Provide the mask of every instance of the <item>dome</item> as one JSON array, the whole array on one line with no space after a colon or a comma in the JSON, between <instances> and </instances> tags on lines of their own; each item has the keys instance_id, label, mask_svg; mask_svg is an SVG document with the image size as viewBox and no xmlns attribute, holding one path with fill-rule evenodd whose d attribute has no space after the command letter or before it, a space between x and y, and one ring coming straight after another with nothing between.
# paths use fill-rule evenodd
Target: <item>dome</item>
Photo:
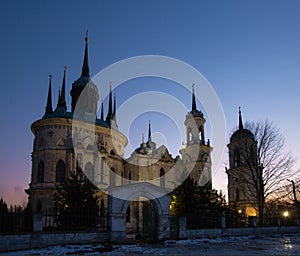
<instances>
[{"instance_id":1,"label":"dome","mask_svg":"<svg viewBox=\"0 0 300 256\"><path fill-rule=\"evenodd\" d=\"M238 130L234 132L230 139L230 142L236 141L243 138L249 138L254 140L254 136L252 132L246 129L245 129L241 128L243 129L238 129Z\"/></svg>"},{"instance_id":2,"label":"dome","mask_svg":"<svg viewBox=\"0 0 300 256\"><path fill-rule=\"evenodd\" d=\"M96 86L89 77L85 76L82 76L80 77L76 80L74 82L72 86L73 87L83 87L88 86L98 92L98 90Z\"/></svg>"},{"instance_id":3,"label":"dome","mask_svg":"<svg viewBox=\"0 0 300 256\"><path fill-rule=\"evenodd\" d=\"M151 147L148 146L147 143L142 143L139 145L141 146L136 149L135 148L135 152L139 154L148 155L152 154L152 150Z\"/></svg>"}]
</instances>

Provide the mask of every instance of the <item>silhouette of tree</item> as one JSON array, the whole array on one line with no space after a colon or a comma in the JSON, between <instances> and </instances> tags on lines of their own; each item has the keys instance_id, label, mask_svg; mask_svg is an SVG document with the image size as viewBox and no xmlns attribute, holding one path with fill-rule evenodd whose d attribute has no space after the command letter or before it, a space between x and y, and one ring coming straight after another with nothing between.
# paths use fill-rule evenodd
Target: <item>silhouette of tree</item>
<instances>
[{"instance_id":1,"label":"silhouette of tree","mask_svg":"<svg viewBox=\"0 0 300 256\"><path fill-rule=\"evenodd\" d=\"M278 194L281 189L283 182L292 177L296 174L292 169L294 161L290 153L285 151L284 147L285 141L283 136L278 128L276 128L272 122L265 120L267 121L249 122L244 126L253 133L255 140L257 152L253 152L253 145L246 139L241 141L242 146L240 152L241 161L246 165L250 172L246 173L243 180L248 186L250 194L252 193L251 197L255 197L257 201L254 206L258 208L259 218L263 222L265 205L268 200L274 199ZM241 176L244 174L241 171Z\"/></svg>"},{"instance_id":2,"label":"silhouette of tree","mask_svg":"<svg viewBox=\"0 0 300 256\"><path fill-rule=\"evenodd\" d=\"M1 232L7 231L6 218L7 220L8 212L8 208L6 203L1 197L0 199L0 232Z\"/></svg>"},{"instance_id":3,"label":"silhouette of tree","mask_svg":"<svg viewBox=\"0 0 300 256\"><path fill-rule=\"evenodd\" d=\"M183 182L183 183L174 190L171 199L171 215L176 216L191 216L202 215L208 212L211 217L219 217L224 214L228 210L228 206L226 205L225 198L222 194L219 194L216 190L208 188L204 186L199 186L198 183L189 177Z\"/></svg>"},{"instance_id":4,"label":"silhouette of tree","mask_svg":"<svg viewBox=\"0 0 300 256\"><path fill-rule=\"evenodd\" d=\"M57 192L55 195L54 203L58 216L58 221L62 228L80 229L84 228L91 228L95 227L99 210L98 203L98 196L94 193L96 193L97 189L86 177L82 170L77 165L76 172L71 174L69 178L61 184L61 186L57 188Z\"/></svg>"}]
</instances>

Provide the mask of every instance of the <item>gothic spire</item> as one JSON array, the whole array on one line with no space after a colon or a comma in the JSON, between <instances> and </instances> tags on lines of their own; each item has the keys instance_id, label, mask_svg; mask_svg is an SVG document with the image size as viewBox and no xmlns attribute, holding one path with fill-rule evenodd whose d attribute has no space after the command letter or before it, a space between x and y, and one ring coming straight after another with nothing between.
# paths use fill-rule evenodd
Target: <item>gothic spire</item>
<instances>
[{"instance_id":1,"label":"gothic spire","mask_svg":"<svg viewBox=\"0 0 300 256\"><path fill-rule=\"evenodd\" d=\"M57 106L60 107L64 108L65 110L67 109L65 97L65 87L66 71L66 66L64 66L64 73L63 77L62 86L60 94L59 101Z\"/></svg>"},{"instance_id":2,"label":"gothic spire","mask_svg":"<svg viewBox=\"0 0 300 256\"><path fill-rule=\"evenodd\" d=\"M114 94L114 101L113 114L113 118L116 122L116 94Z\"/></svg>"},{"instance_id":3,"label":"gothic spire","mask_svg":"<svg viewBox=\"0 0 300 256\"><path fill-rule=\"evenodd\" d=\"M152 142L151 133L151 124L149 119L148 132L148 143L151 143Z\"/></svg>"},{"instance_id":4,"label":"gothic spire","mask_svg":"<svg viewBox=\"0 0 300 256\"><path fill-rule=\"evenodd\" d=\"M50 75L49 78L49 85L48 92L47 103L46 107L45 114L49 114L53 113L52 104L52 75Z\"/></svg>"},{"instance_id":5,"label":"gothic spire","mask_svg":"<svg viewBox=\"0 0 300 256\"><path fill-rule=\"evenodd\" d=\"M239 107L239 129L243 129L242 115L241 112L241 107Z\"/></svg>"},{"instance_id":6,"label":"gothic spire","mask_svg":"<svg viewBox=\"0 0 300 256\"><path fill-rule=\"evenodd\" d=\"M107 114L106 121L110 121L112 118L113 113L112 110L112 86L110 82L110 86L109 101L108 112Z\"/></svg>"},{"instance_id":7,"label":"gothic spire","mask_svg":"<svg viewBox=\"0 0 300 256\"><path fill-rule=\"evenodd\" d=\"M192 86L192 112L195 111L197 111L196 102L195 98L195 94L194 83Z\"/></svg>"},{"instance_id":8,"label":"gothic spire","mask_svg":"<svg viewBox=\"0 0 300 256\"><path fill-rule=\"evenodd\" d=\"M59 88L58 95L57 108L60 107L61 97L61 91Z\"/></svg>"},{"instance_id":9,"label":"gothic spire","mask_svg":"<svg viewBox=\"0 0 300 256\"><path fill-rule=\"evenodd\" d=\"M82 72L81 76L84 76L90 78L89 70L88 57L88 30L86 33L85 42L85 46L84 59L82 68Z\"/></svg>"},{"instance_id":10,"label":"gothic spire","mask_svg":"<svg viewBox=\"0 0 300 256\"><path fill-rule=\"evenodd\" d=\"M104 120L104 108L103 101L102 99L101 108L101 120Z\"/></svg>"}]
</instances>

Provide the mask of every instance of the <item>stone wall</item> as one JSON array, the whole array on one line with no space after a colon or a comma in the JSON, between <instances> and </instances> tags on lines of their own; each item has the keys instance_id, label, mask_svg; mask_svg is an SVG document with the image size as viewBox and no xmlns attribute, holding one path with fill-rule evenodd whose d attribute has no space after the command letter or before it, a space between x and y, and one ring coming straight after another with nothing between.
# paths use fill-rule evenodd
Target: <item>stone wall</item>
<instances>
[{"instance_id":1,"label":"stone wall","mask_svg":"<svg viewBox=\"0 0 300 256\"><path fill-rule=\"evenodd\" d=\"M281 227L260 227L252 228L254 227L240 228L228 228L220 229L222 228L210 229L209 229L187 230L187 239L202 238L214 238L218 237L235 236L268 235L277 234L300 233L300 227L298 226L283 226Z\"/></svg>"},{"instance_id":2,"label":"stone wall","mask_svg":"<svg viewBox=\"0 0 300 256\"><path fill-rule=\"evenodd\" d=\"M94 232L78 232L76 233L38 233L7 235L0 235L0 252L3 252L20 250L36 248L42 248L54 245L80 244L104 243L109 241L109 232L102 233Z\"/></svg>"}]
</instances>

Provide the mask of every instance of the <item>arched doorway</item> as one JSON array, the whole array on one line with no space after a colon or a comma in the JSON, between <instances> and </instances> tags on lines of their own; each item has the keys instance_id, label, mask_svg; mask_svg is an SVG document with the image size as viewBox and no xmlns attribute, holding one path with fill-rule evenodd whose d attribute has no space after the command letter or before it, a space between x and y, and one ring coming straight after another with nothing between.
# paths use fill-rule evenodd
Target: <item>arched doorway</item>
<instances>
[{"instance_id":1,"label":"arched doorway","mask_svg":"<svg viewBox=\"0 0 300 256\"><path fill-rule=\"evenodd\" d=\"M136 231L140 231L136 235L140 234L142 239L151 240L157 240L168 239L170 236L169 226L170 208L170 197L162 188L146 182L141 182L139 183L129 184L125 186L114 186L109 192L109 216L110 236L111 242L121 242L126 240L126 227L130 226L128 223L126 226L126 220L131 222L131 228L135 224ZM118 198L119 197L113 195L127 195L126 200ZM134 201L137 199L142 199L148 199L143 201ZM133 222L133 216L137 222ZM127 215L129 212L130 216Z\"/></svg>"},{"instance_id":2,"label":"arched doorway","mask_svg":"<svg viewBox=\"0 0 300 256\"><path fill-rule=\"evenodd\" d=\"M158 221L157 212L155 204L149 200L142 198L146 201L131 201L128 205L126 212L126 219L125 223L126 229L126 240L139 240L156 241L158 237L158 228L157 230Z\"/></svg>"}]
</instances>

